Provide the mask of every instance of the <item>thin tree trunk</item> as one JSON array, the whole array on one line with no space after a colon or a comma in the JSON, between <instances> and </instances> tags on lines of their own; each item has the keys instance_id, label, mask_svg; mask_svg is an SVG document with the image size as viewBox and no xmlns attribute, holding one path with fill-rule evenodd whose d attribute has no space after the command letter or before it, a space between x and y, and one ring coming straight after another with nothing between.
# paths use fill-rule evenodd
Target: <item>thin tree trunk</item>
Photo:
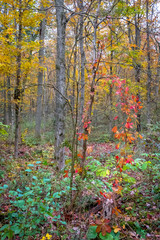
<instances>
[{"instance_id":1,"label":"thin tree trunk","mask_svg":"<svg viewBox=\"0 0 160 240\"><path fill-rule=\"evenodd\" d=\"M4 102L3 108L4 114L4 119L3 123L7 125L8 123L7 108L7 100L6 85L6 79L4 76L4 84L3 88L4 88L3 92Z\"/></svg>"},{"instance_id":2,"label":"thin tree trunk","mask_svg":"<svg viewBox=\"0 0 160 240\"><path fill-rule=\"evenodd\" d=\"M156 81L155 92L156 98L156 102L158 99L159 89L160 75L160 42L158 42L158 48L159 52L157 53L159 53L158 60L157 68Z\"/></svg>"},{"instance_id":3,"label":"thin tree trunk","mask_svg":"<svg viewBox=\"0 0 160 240\"><path fill-rule=\"evenodd\" d=\"M73 77L72 92L72 99L71 103L73 111L74 113L75 103L75 93L76 79L76 69L77 55L77 43L75 48L74 55L74 60L73 73Z\"/></svg>"},{"instance_id":4,"label":"thin tree trunk","mask_svg":"<svg viewBox=\"0 0 160 240\"><path fill-rule=\"evenodd\" d=\"M19 135L20 117L20 109L21 91L20 87L21 83L21 58L22 38L22 0L19 0L19 16L18 29L17 46L17 66L16 81L16 85L14 94L15 104L15 144L14 155L16 159L18 157L18 153Z\"/></svg>"},{"instance_id":5,"label":"thin tree trunk","mask_svg":"<svg viewBox=\"0 0 160 240\"><path fill-rule=\"evenodd\" d=\"M150 47L150 40L149 19L149 0L147 0L146 3L146 25L147 41L147 124L149 125L151 122L151 64Z\"/></svg>"},{"instance_id":6,"label":"thin tree trunk","mask_svg":"<svg viewBox=\"0 0 160 240\"><path fill-rule=\"evenodd\" d=\"M84 22L84 18L82 13L83 11L83 0L79 0L81 1L78 1L78 3L81 13L80 17L80 21L79 38L80 47L81 63L81 82L80 87L81 89L80 94L81 92L80 97L80 121L82 121L84 106L84 102L85 86L85 58L84 45L83 34ZM82 128L80 131L82 132Z\"/></svg>"},{"instance_id":7,"label":"thin tree trunk","mask_svg":"<svg viewBox=\"0 0 160 240\"><path fill-rule=\"evenodd\" d=\"M73 111L74 113L75 105L75 99L76 83L76 73L77 57L77 36L78 26L76 26L75 31L75 45L74 56L74 60L73 73L73 77L72 92L72 99L71 103ZM78 95L78 92L77 93Z\"/></svg>"},{"instance_id":8,"label":"thin tree trunk","mask_svg":"<svg viewBox=\"0 0 160 240\"><path fill-rule=\"evenodd\" d=\"M40 25L39 34L40 45L39 54L39 64L38 81L37 98L37 104L36 115L36 119L35 134L36 138L40 139L41 135L41 129L42 111L42 102L43 82L43 78L44 72L43 68L44 58L44 46L45 28L46 22L45 18L41 21Z\"/></svg>"},{"instance_id":9,"label":"thin tree trunk","mask_svg":"<svg viewBox=\"0 0 160 240\"><path fill-rule=\"evenodd\" d=\"M98 70L101 57L101 52L99 53L99 57L98 55L96 43L97 41L97 34L98 22L98 18L100 7L101 0L99 0L97 9L95 19L93 23L94 30L93 37L93 64L92 79L90 91L90 102L88 110L86 114L85 121L87 125L87 128L86 126L82 126L84 127L84 135L88 136L87 137L87 138L83 139L83 147L82 156L83 156L81 164L82 170L82 178L86 177L85 176L85 174L84 165L86 160L87 142L87 141L89 133L89 129L91 118L93 106L94 100L95 91L96 77L97 70ZM95 63L97 63L96 66L95 68ZM97 55L98 57L100 59L97 59Z\"/></svg>"},{"instance_id":10,"label":"thin tree trunk","mask_svg":"<svg viewBox=\"0 0 160 240\"><path fill-rule=\"evenodd\" d=\"M7 98L8 104L7 105L8 119L8 123L11 124L12 122L12 112L11 97L11 89L10 80L10 76L7 76Z\"/></svg>"},{"instance_id":11,"label":"thin tree trunk","mask_svg":"<svg viewBox=\"0 0 160 240\"><path fill-rule=\"evenodd\" d=\"M65 38L66 22L66 18L64 10L64 0L55 0L56 8L57 33L57 46L56 67L56 89L57 87L56 96L56 122L55 143L55 158L57 162L59 170L64 168L65 161L64 156L64 149L63 144L65 136L65 107L66 101L64 97L62 97L66 95L66 84L65 63Z\"/></svg>"},{"instance_id":12,"label":"thin tree trunk","mask_svg":"<svg viewBox=\"0 0 160 240\"><path fill-rule=\"evenodd\" d=\"M112 111L112 104L113 106L112 99L112 87L110 84L109 99L110 106L109 109L109 131L112 132L111 129L112 131L112 124L113 120ZM111 31L111 53L110 58L111 58L110 73L111 77L113 74L113 68L112 64L113 60L113 52L112 47L113 43L112 38L113 37L112 32L112 28Z\"/></svg>"},{"instance_id":13,"label":"thin tree trunk","mask_svg":"<svg viewBox=\"0 0 160 240\"><path fill-rule=\"evenodd\" d=\"M136 51L139 51L140 49L141 39L140 34L139 17L139 13L138 16L138 20L137 17L137 13L135 13L135 37ZM138 86L137 101L138 103L140 100L140 93L139 89L140 81L140 74L141 66L139 62L139 58L137 61L135 58L135 80ZM138 110L137 117L137 131L140 132L141 130L141 114L140 110Z\"/></svg>"}]
</instances>

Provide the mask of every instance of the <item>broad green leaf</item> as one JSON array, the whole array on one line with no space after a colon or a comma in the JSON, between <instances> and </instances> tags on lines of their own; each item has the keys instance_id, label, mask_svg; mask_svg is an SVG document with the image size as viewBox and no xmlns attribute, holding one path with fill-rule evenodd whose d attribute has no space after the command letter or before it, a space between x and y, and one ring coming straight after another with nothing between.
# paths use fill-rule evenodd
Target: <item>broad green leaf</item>
<instances>
[{"instance_id":1,"label":"broad green leaf","mask_svg":"<svg viewBox=\"0 0 160 240\"><path fill-rule=\"evenodd\" d=\"M113 240L114 239L112 235L108 233L104 236L103 237L102 233L100 233L99 236L101 240Z\"/></svg>"},{"instance_id":2,"label":"broad green leaf","mask_svg":"<svg viewBox=\"0 0 160 240\"><path fill-rule=\"evenodd\" d=\"M87 238L88 240L93 239L95 239L97 236L97 231L96 233L97 226L90 226L87 233Z\"/></svg>"}]
</instances>

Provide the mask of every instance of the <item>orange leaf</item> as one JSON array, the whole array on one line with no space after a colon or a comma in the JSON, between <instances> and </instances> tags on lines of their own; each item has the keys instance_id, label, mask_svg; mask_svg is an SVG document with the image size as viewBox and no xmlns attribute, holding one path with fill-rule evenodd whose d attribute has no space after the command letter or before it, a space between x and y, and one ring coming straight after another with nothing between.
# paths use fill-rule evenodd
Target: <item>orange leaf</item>
<instances>
[{"instance_id":1,"label":"orange leaf","mask_svg":"<svg viewBox=\"0 0 160 240\"><path fill-rule=\"evenodd\" d=\"M86 134L82 134L82 139L84 140L88 140L88 135Z\"/></svg>"},{"instance_id":2,"label":"orange leaf","mask_svg":"<svg viewBox=\"0 0 160 240\"><path fill-rule=\"evenodd\" d=\"M114 128L113 126L112 132L116 133L117 131L117 126L115 126Z\"/></svg>"},{"instance_id":3,"label":"orange leaf","mask_svg":"<svg viewBox=\"0 0 160 240\"><path fill-rule=\"evenodd\" d=\"M83 155L80 153L76 155L81 158L82 159L83 159Z\"/></svg>"},{"instance_id":4,"label":"orange leaf","mask_svg":"<svg viewBox=\"0 0 160 240\"><path fill-rule=\"evenodd\" d=\"M96 231L97 233L101 232L101 225L98 225Z\"/></svg>"},{"instance_id":5,"label":"orange leaf","mask_svg":"<svg viewBox=\"0 0 160 240\"><path fill-rule=\"evenodd\" d=\"M87 149L87 153L90 154L93 150L93 146L88 146Z\"/></svg>"}]
</instances>

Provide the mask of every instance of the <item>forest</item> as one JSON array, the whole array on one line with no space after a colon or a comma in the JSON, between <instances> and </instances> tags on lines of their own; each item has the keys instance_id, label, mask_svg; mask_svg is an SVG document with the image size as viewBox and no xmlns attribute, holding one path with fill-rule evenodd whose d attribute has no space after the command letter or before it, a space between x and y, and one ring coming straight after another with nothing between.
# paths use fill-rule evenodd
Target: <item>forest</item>
<instances>
[{"instance_id":1,"label":"forest","mask_svg":"<svg viewBox=\"0 0 160 240\"><path fill-rule=\"evenodd\" d=\"M0 240L139 240L156 240L160 239L160 112L160 2L156 0L0 0Z\"/></svg>"}]
</instances>

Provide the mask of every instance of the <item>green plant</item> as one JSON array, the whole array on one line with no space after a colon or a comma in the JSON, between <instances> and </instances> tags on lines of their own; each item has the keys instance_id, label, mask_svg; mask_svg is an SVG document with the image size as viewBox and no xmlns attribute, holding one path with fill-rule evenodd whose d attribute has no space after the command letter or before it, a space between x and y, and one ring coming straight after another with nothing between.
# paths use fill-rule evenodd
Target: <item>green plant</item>
<instances>
[{"instance_id":1,"label":"green plant","mask_svg":"<svg viewBox=\"0 0 160 240\"><path fill-rule=\"evenodd\" d=\"M107 231L108 227L108 225L106 225L106 229L104 233L100 232L96 229L98 229L98 226L96 225L92 225L94 226L90 226L87 232L87 239L89 240L93 239L97 239L98 236L98 239L103 240L119 240L119 234L120 236L119 232L117 233L115 233L112 229L112 232L111 230L109 234Z\"/></svg>"},{"instance_id":2,"label":"green plant","mask_svg":"<svg viewBox=\"0 0 160 240\"><path fill-rule=\"evenodd\" d=\"M9 136L8 135L7 128L8 130L10 126L8 125L6 125L1 122L0 123L0 139L4 140L5 139Z\"/></svg>"},{"instance_id":3,"label":"green plant","mask_svg":"<svg viewBox=\"0 0 160 240\"><path fill-rule=\"evenodd\" d=\"M9 210L7 215L5 219L7 224L0 228L1 239L3 240L7 237L10 238L17 235L21 238L28 239L28 236L32 236L41 233L41 225L46 225L47 223L48 230L51 229L52 225L56 224L57 228L62 225L66 224L60 212L63 205L60 200L62 195L66 195L66 191L60 189L56 191L53 187L51 174L43 171L40 167L40 161L38 161L34 164L28 164L28 168L21 172L21 178L23 182L23 178L26 174L31 181L27 185L22 183L20 187L15 189L17 182L11 184L13 190L9 190L11 186L3 185L0 190L3 194L6 190L9 191L9 195L11 206L11 210ZM35 170L39 167L38 171ZM15 183L15 187L13 186Z\"/></svg>"}]
</instances>

